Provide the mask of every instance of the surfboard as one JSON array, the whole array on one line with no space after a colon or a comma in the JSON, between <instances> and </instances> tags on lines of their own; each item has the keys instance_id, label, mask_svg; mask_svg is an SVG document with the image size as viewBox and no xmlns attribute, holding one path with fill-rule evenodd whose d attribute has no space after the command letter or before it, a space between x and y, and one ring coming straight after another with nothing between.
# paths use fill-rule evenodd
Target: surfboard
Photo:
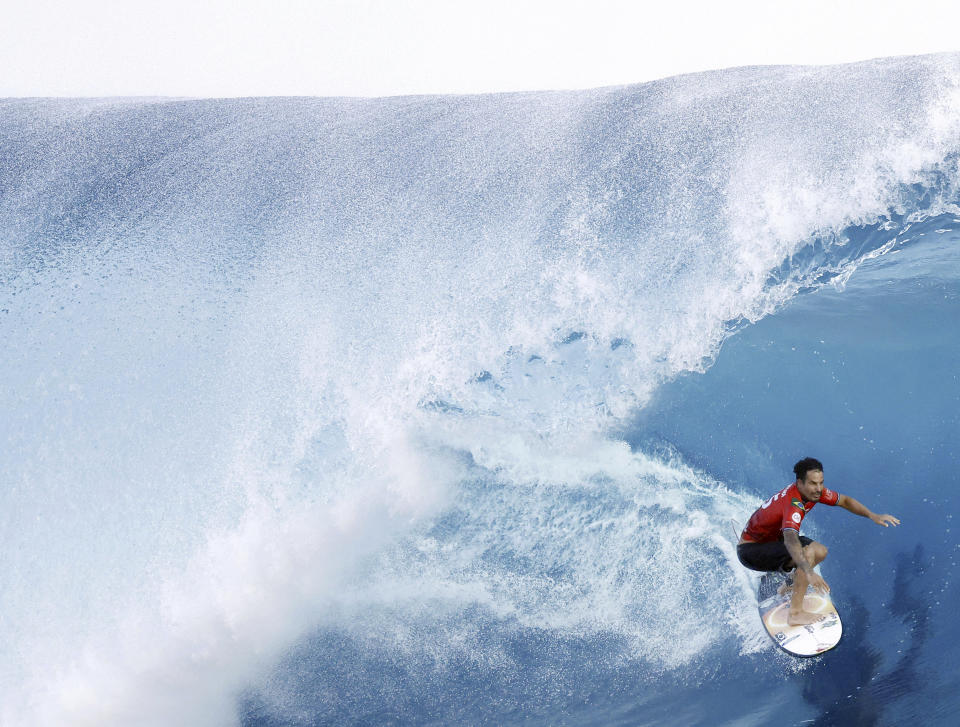
<instances>
[{"instance_id":1,"label":"surfboard","mask_svg":"<svg viewBox=\"0 0 960 727\"><path fill-rule=\"evenodd\" d=\"M796 657L810 657L819 655L835 647L840 641L842 634L842 624L838 613L829 595L823 593L810 586L804 598L804 610L819 615L817 621L809 625L789 626L788 621L790 594L779 595L778 590L786 581L786 576L780 572L763 573L758 589L758 607L760 616L765 629L775 643L786 652Z\"/></svg>"}]
</instances>

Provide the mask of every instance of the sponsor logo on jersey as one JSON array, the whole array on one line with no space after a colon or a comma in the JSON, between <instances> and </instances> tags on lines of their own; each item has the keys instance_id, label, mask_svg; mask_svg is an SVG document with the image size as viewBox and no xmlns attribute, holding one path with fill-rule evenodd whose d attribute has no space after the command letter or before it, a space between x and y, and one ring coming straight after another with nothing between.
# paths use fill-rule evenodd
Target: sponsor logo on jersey
<instances>
[{"instance_id":1,"label":"sponsor logo on jersey","mask_svg":"<svg viewBox=\"0 0 960 727\"><path fill-rule=\"evenodd\" d=\"M802 518L801 514L796 512L792 514L792 519L795 523L799 524L801 522Z\"/></svg>"}]
</instances>

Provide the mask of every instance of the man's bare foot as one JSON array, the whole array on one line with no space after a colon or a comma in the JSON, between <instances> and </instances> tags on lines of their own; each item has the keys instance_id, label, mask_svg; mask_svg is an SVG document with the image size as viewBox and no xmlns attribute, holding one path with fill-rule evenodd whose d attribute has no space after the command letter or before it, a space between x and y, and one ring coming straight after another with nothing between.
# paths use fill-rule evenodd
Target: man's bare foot
<instances>
[{"instance_id":1,"label":"man's bare foot","mask_svg":"<svg viewBox=\"0 0 960 727\"><path fill-rule=\"evenodd\" d=\"M796 613L791 610L788 615L788 624L791 626L811 624L815 622L819 619L819 615L801 611Z\"/></svg>"},{"instance_id":2,"label":"man's bare foot","mask_svg":"<svg viewBox=\"0 0 960 727\"><path fill-rule=\"evenodd\" d=\"M788 595L792 593L793 584L788 582L783 584L779 587L777 592L780 597Z\"/></svg>"}]
</instances>

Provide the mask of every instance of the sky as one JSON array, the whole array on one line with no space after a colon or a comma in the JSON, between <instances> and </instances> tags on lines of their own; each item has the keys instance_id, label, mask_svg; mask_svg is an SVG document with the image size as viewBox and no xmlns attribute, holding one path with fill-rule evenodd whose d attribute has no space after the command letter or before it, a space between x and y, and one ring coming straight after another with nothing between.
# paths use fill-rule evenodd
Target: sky
<instances>
[{"instance_id":1,"label":"sky","mask_svg":"<svg viewBox=\"0 0 960 727\"><path fill-rule=\"evenodd\" d=\"M677 74L746 65L843 63L878 57L960 50L960 5L956 0L926 0L923 4L883 0L724 0L659 0L655 2L620 0L258 0L32 0L1 0L6 6L0 26L0 97L47 96L181 96L204 97L301 95L366 96L582 88L642 82Z\"/></svg>"}]
</instances>

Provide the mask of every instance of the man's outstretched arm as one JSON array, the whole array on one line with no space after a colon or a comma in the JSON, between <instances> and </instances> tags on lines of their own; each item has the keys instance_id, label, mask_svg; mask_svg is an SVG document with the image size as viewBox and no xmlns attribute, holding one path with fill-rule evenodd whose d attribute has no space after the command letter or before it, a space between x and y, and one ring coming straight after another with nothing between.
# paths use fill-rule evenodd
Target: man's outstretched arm
<instances>
[{"instance_id":1,"label":"man's outstretched arm","mask_svg":"<svg viewBox=\"0 0 960 727\"><path fill-rule=\"evenodd\" d=\"M854 498L840 494L837 505L857 515L871 519L875 523L884 527L895 526L900 524L900 520L892 515L886 514L879 515L874 513L861 503Z\"/></svg>"}]
</instances>

